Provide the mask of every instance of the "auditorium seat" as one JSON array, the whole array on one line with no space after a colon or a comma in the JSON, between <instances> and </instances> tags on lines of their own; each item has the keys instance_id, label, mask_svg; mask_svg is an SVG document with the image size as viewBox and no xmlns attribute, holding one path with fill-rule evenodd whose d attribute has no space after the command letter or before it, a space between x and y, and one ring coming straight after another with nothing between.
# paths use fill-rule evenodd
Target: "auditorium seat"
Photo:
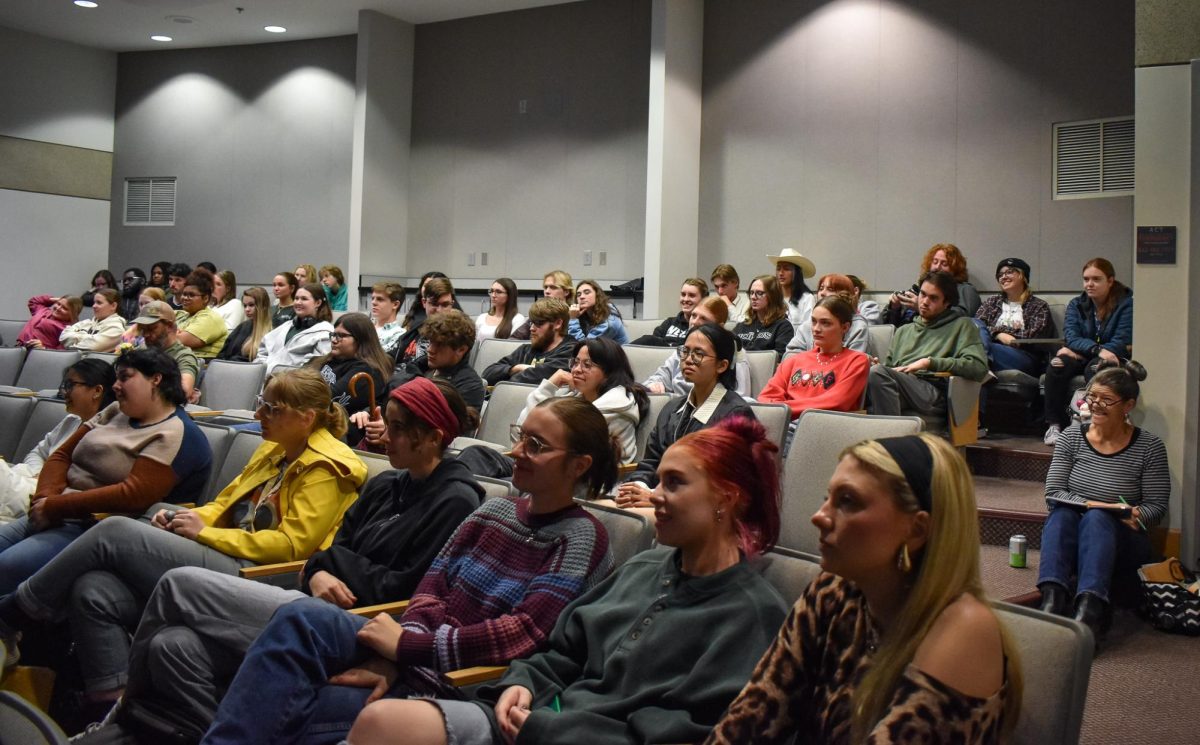
<instances>
[{"instance_id":1,"label":"auditorium seat","mask_svg":"<svg viewBox=\"0 0 1200 745\"><path fill-rule=\"evenodd\" d=\"M20 458L15 457L19 450L19 445L25 425L37 401L33 397L4 394L0 394L0 422L5 422L4 426L0 426L0 457L10 462L19 462Z\"/></svg>"},{"instance_id":2,"label":"auditorium seat","mask_svg":"<svg viewBox=\"0 0 1200 745\"><path fill-rule=\"evenodd\" d=\"M634 340L645 335L651 335L657 326L661 324L664 319L621 319L629 340Z\"/></svg>"},{"instance_id":3,"label":"auditorium seat","mask_svg":"<svg viewBox=\"0 0 1200 745\"><path fill-rule=\"evenodd\" d=\"M820 556L780 547L776 547L771 551L752 560L751 564L780 594L789 606L795 603L820 572Z\"/></svg>"},{"instance_id":4,"label":"auditorium seat","mask_svg":"<svg viewBox=\"0 0 1200 745\"><path fill-rule=\"evenodd\" d=\"M520 340L488 338L481 341L472 351L471 365L473 370L482 377L483 371L489 366L515 351L518 347L526 342Z\"/></svg>"},{"instance_id":5,"label":"auditorium seat","mask_svg":"<svg viewBox=\"0 0 1200 745\"><path fill-rule=\"evenodd\" d=\"M61 421L66 415L65 401L56 399L27 399L35 402L19 430L21 432L20 439L13 454L13 461L20 461L41 441L43 437Z\"/></svg>"},{"instance_id":6,"label":"auditorium seat","mask_svg":"<svg viewBox=\"0 0 1200 745\"><path fill-rule=\"evenodd\" d=\"M82 358L81 353L73 350L56 350L34 349L29 351L15 383L15 387L32 391L57 390L61 383L67 369Z\"/></svg>"},{"instance_id":7,"label":"auditorium seat","mask_svg":"<svg viewBox=\"0 0 1200 745\"><path fill-rule=\"evenodd\" d=\"M204 504L210 501L218 494L241 473L255 451L263 442L261 435L254 432L238 431L234 436L214 478L210 478L204 497L199 503Z\"/></svg>"},{"instance_id":8,"label":"auditorium seat","mask_svg":"<svg viewBox=\"0 0 1200 745\"><path fill-rule=\"evenodd\" d=\"M515 422L525 406L528 395L536 386L505 381L495 386L484 410L476 438L458 437L451 446L458 451L472 444L489 443L507 451L511 447L509 425Z\"/></svg>"},{"instance_id":9,"label":"auditorium seat","mask_svg":"<svg viewBox=\"0 0 1200 745\"><path fill-rule=\"evenodd\" d=\"M671 355L677 354L675 347L664 347L658 346L626 344L623 348L628 359L635 380L639 382L644 381L669 359Z\"/></svg>"},{"instance_id":10,"label":"auditorium seat","mask_svg":"<svg viewBox=\"0 0 1200 745\"><path fill-rule=\"evenodd\" d=\"M0 347L0 386L10 386L15 385L26 356L26 349L19 347Z\"/></svg>"},{"instance_id":11,"label":"auditorium seat","mask_svg":"<svg viewBox=\"0 0 1200 745\"><path fill-rule=\"evenodd\" d=\"M27 322L26 320L4 319L0 319L0 342L5 347L13 347L17 344L17 339Z\"/></svg>"},{"instance_id":12,"label":"auditorium seat","mask_svg":"<svg viewBox=\"0 0 1200 745\"><path fill-rule=\"evenodd\" d=\"M249 410L253 409L256 396L261 391L266 369L263 364L213 359L207 364L200 386L201 390L200 404L209 409L220 411L234 409Z\"/></svg>"},{"instance_id":13,"label":"auditorium seat","mask_svg":"<svg viewBox=\"0 0 1200 745\"><path fill-rule=\"evenodd\" d=\"M790 419L790 409L783 403L751 402L750 406L759 422L764 426L767 438L776 444L779 449L777 456L777 461L783 458L783 451L787 436Z\"/></svg>"},{"instance_id":14,"label":"auditorium seat","mask_svg":"<svg viewBox=\"0 0 1200 745\"><path fill-rule=\"evenodd\" d=\"M776 354L773 350L757 350L753 351L747 351L743 353L750 369L750 390L751 396L756 396L762 391L773 375L777 365Z\"/></svg>"}]
</instances>

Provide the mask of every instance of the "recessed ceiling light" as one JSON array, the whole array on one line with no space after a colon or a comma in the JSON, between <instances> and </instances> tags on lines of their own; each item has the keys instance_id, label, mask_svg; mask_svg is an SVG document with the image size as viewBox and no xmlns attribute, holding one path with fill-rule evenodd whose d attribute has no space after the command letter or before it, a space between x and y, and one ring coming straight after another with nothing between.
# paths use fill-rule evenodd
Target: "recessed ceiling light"
<instances>
[{"instance_id":1,"label":"recessed ceiling light","mask_svg":"<svg viewBox=\"0 0 1200 745\"><path fill-rule=\"evenodd\" d=\"M80 7L87 8L94 8L98 7L98 3L91 0L74 0L74 4Z\"/></svg>"},{"instance_id":2,"label":"recessed ceiling light","mask_svg":"<svg viewBox=\"0 0 1200 745\"><path fill-rule=\"evenodd\" d=\"M286 28L281 26L270 25L264 27L264 30L271 33L282 33L286 32Z\"/></svg>"},{"instance_id":3,"label":"recessed ceiling light","mask_svg":"<svg viewBox=\"0 0 1200 745\"><path fill-rule=\"evenodd\" d=\"M162 42L168 42L173 41L173 37L162 35L152 35L150 38L155 41Z\"/></svg>"}]
</instances>

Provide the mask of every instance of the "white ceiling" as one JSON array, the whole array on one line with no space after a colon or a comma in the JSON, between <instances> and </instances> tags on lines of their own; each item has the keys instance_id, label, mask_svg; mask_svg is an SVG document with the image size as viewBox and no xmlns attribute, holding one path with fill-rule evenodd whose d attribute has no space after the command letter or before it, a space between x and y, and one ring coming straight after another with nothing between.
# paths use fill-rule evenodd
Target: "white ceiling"
<instances>
[{"instance_id":1,"label":"white ceiling","mask_svg":"<svg viewBox=\"0 0 1200 745\"><path fill-rule=\"evenodd\" d=\"M123 51L260 43L324 37L356 33L358 10L374 10L416 24L578 1L574 0L96 0L98 7L90 10L75 6L71 0L0 0L0 25L106 50ZM275 34L262 30L267 24L287 27L287 33ZM153 42L149 37L155 33L173 37L173 43ZM191 18L190 24L174 17Z\"/></svg>"}]
</instances>

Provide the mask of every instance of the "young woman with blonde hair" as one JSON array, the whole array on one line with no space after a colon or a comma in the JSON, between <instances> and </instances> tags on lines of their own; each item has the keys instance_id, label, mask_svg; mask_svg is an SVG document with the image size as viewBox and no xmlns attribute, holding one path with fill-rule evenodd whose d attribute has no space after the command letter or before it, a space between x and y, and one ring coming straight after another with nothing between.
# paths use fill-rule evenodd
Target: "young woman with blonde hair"
<instances>
[{"instance_id":1,"label":"young woman with blonde hair","mask_svg":"<svg viewBox=\"0 0 1200 745\"><path fill-rule=\"evenodd\" d=\"M211 298L212 308L224 321L227 329L230 333L246 319L244 308L238 297L237 290L237 282L235 274L229 270L224 270L213 275L213 289Z\"/></svg>"},{"instance_id":2,"label":"young woman with blonde hair","mask_svg":"<svg viewBox=\"0 0 1200 745\"><path fill-rule=\"evenodd\" d=\"M230 333L221 351L218 355L218 359L237 361L254 361L263 338L273 330L270 301L265 289L258 287L250 287L243 292L241 302L246 318L241 324Z\"/></svg>"}]
</instances>

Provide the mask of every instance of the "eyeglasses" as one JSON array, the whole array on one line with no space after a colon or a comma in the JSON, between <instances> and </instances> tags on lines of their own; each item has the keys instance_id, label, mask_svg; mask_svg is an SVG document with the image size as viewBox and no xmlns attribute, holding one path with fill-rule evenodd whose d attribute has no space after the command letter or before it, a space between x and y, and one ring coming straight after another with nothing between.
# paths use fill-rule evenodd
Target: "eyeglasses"
<instances>
[{"instance_id":1,"label":"eyeglasses","mask_svg":"<svg viewBox=\"0 0 1200 745\"><path fill-rule=\"evenodd\" d=\"M767 296L768 292L761 290L750 290L747 294L751 297L755 297L759 298Z\"/></svg>"},{"instance_id":2,"label":"eyeglasses","mask_svg":"<svg viewBox=\"0 0 1200 745\"><path fill-rule=\"evenodd\" d=\"M555 451L571 452L566 448L553 446L536 437L525 432L522 426L515 424L511 424L509 429L510 441L514 446L521 444L526 454L533 457L537 457L544 452Z\"/></svg>"},{"instance_id":3,"label":"eyeglasses","mask_svg":"<svg viewBox=\"0 0 1200 745\"><path fill-rule=\"evenodd\" d=\"M597 367L596 363L591 360L587 360L578 358L573 358L570 363L570 369L582 368L586 372L590 372Z\"/></svg>"},{"instance_id":4,"label":"eyeglasses","mask_svg":"<svg viewBox=\"0 0 1200 745\"><path fill-rule=\"evenodd\" d=\"M262 395L258 395L255 399L255 411L265 409L268 416L273 417L288 407L284 404L280 403L269 402L264 399Z\"/></svg>"},{"instance_id":5,"label":"eyeglasses","mask_svg":"<svg viewBox=\"0 0 1200 745\"><path fill-rule=\"evenodd\" d=\"M540 327L541 326L550 323L550 320L546 319L534 319L530 318L529 321L529 325L531 329Z\"/></svg>"},{"instance_id":6,"label":"eyeglasses","mask_svg":"<svg viewBox=\"0 0 1200 745\"><path fill-rule=\"evenodd\" d=\"M85 383L77 381L65 380L59 386L58 391L63 398L70 394L74 387L83 385L87 385Z\"/></svg>"},{"instance_id":7,"label":"eyeglasses","mask_svg":"<svg viewBox=\"0 0 1200 745\"><path fill-rule=\"evenodd\" d=\"M437 302L434 299L428 298L424 301L429 305L441 309L451 309L454 305L454 301L452 300Z\"/></svg>"},{"instance_id":8,"label":"eyeglasses","mask_svg":"<svg viewBox=\"0 0 1200 745\"><path fill-rule=\"evenodd\" d=\"M1091 410L1101 412L1107 411L1110 407L1115 406L1123 402L1126 399L1121 399L1111 400L1103 399L1093 394L1088 394L1083 398Z\"/></svg>"},{"instance_id":9,"label":"eyeglasses","mask_svg":"<svg viewBox=\"0 0 1200 745\"><path fill-rule=\"evenodd\" d=\"M201 294L192 292L185 292L180 292L179 297L182 299L196 299L203 296Z\"/></svg>"},{"instance_id":10,"label":"eyeglasses","mask_svg":"<svg viewBox=\"0 0 1200 745\"><path fill-rule=\"evenodd\" d=\"M351 333L333 331L329 333L330 342L337 341L341 339L345 339L354 337Z\"/></svg>"},{"instance_id":11,"label":"eyeglasses","mask_svg":"<svg viewBox=\"0 0 1200 745\"><path fill-rule=\"evenodd\" d=\"M997 273L997 279L1009 277L1013 277L1019 275L1019 273L1017 270L1010 268L1006 268Z\"/></svg>"},{"instance_id":12,"label":"eyeglasses","mask_svg":"<svg viewBox=\"0 0 1200 745\"><path fill-rule=\"evenodd\" d=\"M702 365L705 360L713 356L706 353L698 349L691 349L681 346L676 349L677 354L682 361L689 361L696 365Z\"/></svg>"}]
</instances>

